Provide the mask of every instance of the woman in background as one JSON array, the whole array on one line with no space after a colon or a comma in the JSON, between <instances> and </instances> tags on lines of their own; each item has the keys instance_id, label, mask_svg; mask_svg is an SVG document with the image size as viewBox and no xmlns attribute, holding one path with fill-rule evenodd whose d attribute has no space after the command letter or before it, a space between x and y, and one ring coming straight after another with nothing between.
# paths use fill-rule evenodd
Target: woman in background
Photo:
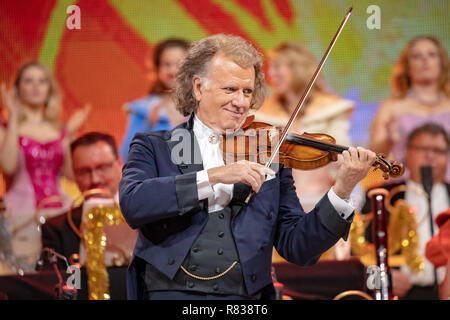
<instances>
[{"instance_id":1,"label":"woman in background","mask_svg":"<svg viewBox=\"0 0 450 320\"><path fill-rule=\"evenodd\" d=\"M269 58L269 69L270 83L273 93L255 115L255 120L269 123L273 125L284 127L294 110L308 83L313 75L318 63L311 52L296 42L283 43L276 47ZM350 141L349 135L350 119L354 106L352 102L339 97L332 93L327 89L324 77L320 74L291 130L297 133L307 132L312 133L324 133L333 136L338 144L350 146ZM334 183L334 177L338 165L334 163L314 170L292 170L292 174L295 181L295 187L301 203L306 212L310 211L328 191ZM323 256L327 258L344 259L348 257L350 252L349 244L341 240L333 248L326 252ZM274 254L273 261L280 261L278 255Z\"/></svg>"},{"instance_id":2,"label":"woman in background","mask_svg":"<svg viewBox=\"0 0 450 320\"><path fill-rule=\"evenodd\" d=\"M12 233L11 244L14 253L29 263L32 268L36 258L39 254L41 249L40 231L35 216L37 208L48 209L50 216L59 213L63 210L65 196L62 191L59 178L63 175L72 179L71 162L69 147L71 140L75 138L78 129L86 119L90 110L89 106L75 113L65 126L60 123L60 93L56 83L48 69L42 64L38 62L30 62L23 65L18 72L13 87L8 90L5 84L1 84L1 90L3 105L9 114L7 122L3 121L0 126L0 166L7 183L7 189L4 197L8 216L8 223ZM46 206L44 201L52 197L60 200Z\"/></svg>"},{"instance_id":3,"label":"woman in background","mask_svg":"<svg viewBox=\"0 0 450 320\"><path fill-rule=\"evenodd\" d=\"M378 153L388 154L392 151L394 160L404 161L405 139L413 129L427 122L436 122L450 132L450 85L448 52L439 40L430 36L420 36L410 40L401 52L395 67L391 81L392 95L381 103L371 127L370 149ZM450 183L450 169L445 180Z\"/></svg>"},{"instance_id":4,"label":"woman in background","mask_svg":"<svg viewBox=\"0 0 450 320\"><path fill-rule=\"evenodd\" d=\"M185 40L179 39L168 39L156 45L153 55L153 63L156 70L157 79L148 96L125 104L125 108L129 114L128 123L125 136L120 149L123 161L126 162L131 141L137 132L147 132L159 130L168 130L185 121L185 118L176 110L175 105L171 98L171 92L175 84L175 77L178 70L178 64L184 57L189 45Z\"/></svg>"},{"instance_id":5,"label":"woman in background","mask_svg":"<svg viewBox=\"0 0 450 320\"><path fill-rule=\"evenodd\" d=\"M255 120L269 123L278 126L285 126L290 116L294 110L317 66L317 62L311 52L299 44L291 42L281 44L275 48L269 60L269 69L270 83L273 93L255 115ZM299 133L307 132L314 133L324 133L333 136L338 144L350 145L349 131L350 117L354 107L352 102L341 98L331 93L327 89L323 76L319 76L293 126L292 131ZM293 170L296 188L305 211L311 210L333 184L333 165L309 171Z\"/></svg>"}]
</instances>

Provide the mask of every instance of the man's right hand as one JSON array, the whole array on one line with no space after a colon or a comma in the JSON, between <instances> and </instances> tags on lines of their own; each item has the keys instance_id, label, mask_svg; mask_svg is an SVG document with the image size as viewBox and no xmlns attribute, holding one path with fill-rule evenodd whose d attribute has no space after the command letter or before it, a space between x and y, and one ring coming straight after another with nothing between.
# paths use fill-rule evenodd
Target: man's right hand
<instances>
[{"instance_id":1,"label":"man's right hand","mask_svg":"<svg viewBox=\"0 0 450 320\"><path fill-rule=\"evenodd\" d=\"M231 164L213 168L207 170L210 184L213 186L218 183L229 184L233 184L238 182L242 182L252 187L254 192L258 192L265 180L266 175L275 175L274 171L260 164L254 162L250 162L246 160L242 160Z\"/></svg>"}]
</instances>

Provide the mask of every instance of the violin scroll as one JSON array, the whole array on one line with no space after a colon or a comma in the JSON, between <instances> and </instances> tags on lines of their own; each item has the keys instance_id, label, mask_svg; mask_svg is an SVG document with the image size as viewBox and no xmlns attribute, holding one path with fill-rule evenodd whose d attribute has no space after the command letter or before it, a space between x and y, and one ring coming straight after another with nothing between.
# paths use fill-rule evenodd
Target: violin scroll
<instances>
[{"instance_id":1,"label":"violin scroll","mask_svg":"<svg viewBox=\"0 0 450 320\"><path fill-rule=\"evenodd\" d=\"M396 178L402 176L404 172L404 168L403 164L397 161L392 160L388 161L384 159L386 157L383 155L379 154L373 165L371 165L375 167L374 172L378 169L380 169L383 173L383 177L386 181L389 177Z\"/></svg>"},{"instance_id":2,"label":"violin scroll","mask_svg":"<svg viewBox=\"0 0 450 320\"><path fill-rule=\"evenodd\" d=\"M397 161L393 161L393 159L390 163L391 169L390 167L389 175L394 178L396 178L402 176L404 172L404 168L403 164Z\"/></svg>"}]
</instances>

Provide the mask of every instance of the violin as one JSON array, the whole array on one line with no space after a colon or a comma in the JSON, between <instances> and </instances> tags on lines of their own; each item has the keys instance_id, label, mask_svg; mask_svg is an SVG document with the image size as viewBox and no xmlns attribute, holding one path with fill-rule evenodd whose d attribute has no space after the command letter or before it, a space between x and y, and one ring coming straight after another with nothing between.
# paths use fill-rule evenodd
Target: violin
<instances>
[{"instance_id":1,"label":"violin","mask_svg":"<svg viewBox=\"0 0 450 320\"><path fill-rule=\"evenodd\" d=\"M224 162L229 163L241 160L246 160L259 163L264 165L268 164L273 154L273 149L279 143L279 138L282 134L282 129L263 122L254 122L254 116L250 115L245 121L241 129L222 137L222 146ZM301 134L289 133L286 139L281 145L277 154L278 158L276 163L281 164L285 167L304 170L310 170L322 167L338 159L338 155L349 148L345 146L337 145L335 140L332 136L321 133L305 133ZM400 177L404 171L404 167L400 162L385 160L383 155L378 154L372 166L382 171L384 179L391 177Z\"/></svg>"},{"instance_id":2,"label":"violin","mask_svg":"<svg viewBox=\"0 0 450 320\"><path fill-rule=\"evenodd\" d=\"M246 160L263 164L269 168L278 157L278 162L286 167L305 170L310 170L324 166L332 161L337 161L337 154L346 151L348 147L337 145L334 138L326 134L320 133L308 133L300 134L290 133L291 128L320 72L349 17L352 11L352 7L350 7L304 91L286 126L282 129L273 127L269 124L260 122L254 122L254 116L247 117L240 129L230 134L222 135L222 149L225 164L241 160ZM400 177L404 171L404 167L401 163L394 161L386 161L382 155L378 155L373 165L377 169L381 170L385 179L392 177Z\"/></svg>"}]
</instances>

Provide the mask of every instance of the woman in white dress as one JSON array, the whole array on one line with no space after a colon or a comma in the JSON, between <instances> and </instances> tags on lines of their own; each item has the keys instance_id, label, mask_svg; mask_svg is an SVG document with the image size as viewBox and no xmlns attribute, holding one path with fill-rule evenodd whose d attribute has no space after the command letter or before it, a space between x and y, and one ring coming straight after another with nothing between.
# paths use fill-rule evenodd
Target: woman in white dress
<instances>
[{"instance_id":1,"label":"woman in white dress","mask_svg":"<svg viewBox=\"0 0 450 320\"><path fill-rule=\"evenodd\" d=\"M312 53L300 44L293 42L281 43L269 54L269 80L272 90L272 94L255 114L255 121L260 121L283 127L287 123L315 70L318 64ZM333 136L338 144L349 146L350 142L349 134L350 118L354 108L353 103L330 92L322 75L319 76L309 95L301 112L297 118L291 131L298 133L308 132L313 133L323 133ZM306 212L310 211L328 191L334 183L334 177L338 164L332 163L324 167L308 171L294 169L292 173L295 181L295 187L301 203ZM338 248L343 244L339 242L333 251L333 257L338 259L347 257L349 252L348 245L344 245L342 250Z\"/></svg>"}]
</instances>

